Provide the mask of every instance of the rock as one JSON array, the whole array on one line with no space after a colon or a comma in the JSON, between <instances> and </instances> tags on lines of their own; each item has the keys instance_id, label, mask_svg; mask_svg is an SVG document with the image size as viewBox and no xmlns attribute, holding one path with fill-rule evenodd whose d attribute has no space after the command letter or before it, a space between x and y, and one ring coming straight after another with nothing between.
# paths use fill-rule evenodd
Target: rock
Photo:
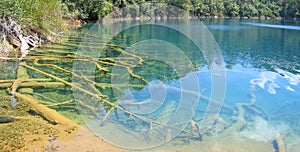
<instances>
[{"instance_id":1,"label":"rock","mask_svg":"<svg viewBox=\"0 0 300 152\"><path fill-rule=\"evenodd\" d=\"M14 49L13 48L6 40L2 42L0 42L0 57L5 57L9 56L10 52Z\"/></svg>"}]
</instances>

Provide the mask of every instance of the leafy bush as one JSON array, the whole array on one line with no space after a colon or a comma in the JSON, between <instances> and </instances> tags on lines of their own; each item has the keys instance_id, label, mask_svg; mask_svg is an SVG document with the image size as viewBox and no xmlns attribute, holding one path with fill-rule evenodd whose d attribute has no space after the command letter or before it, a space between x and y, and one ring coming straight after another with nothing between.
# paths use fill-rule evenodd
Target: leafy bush
<instances>
[{"instance_id":1,"label":"leafy bush","mask_svg":"<svg viewBox=\"0 0 300 152\"><path fill-rule=\"evenodd\" d=\"M62 18L61 4L59 0L13 0L15 1L9 0L0 0L0 19L3 19L5 17L11 17L18 22L22 24L22 28L32 30L39 33L40 34L46 35L52 32L56 32L64 30L63 26L64 22ZM27 31L23 31L24 33L29 32Z\"/></svg>"},{"instance_id":2,"label":"leafy bush","mask_svg":"<svg viewBox=\"0 0 300 152\"><path fill-rule=\"evenodd\" d=\"M82 20L89 21L96 21L100 18L98 17L102 17L106 15L112 10L112 6L113 6L112 2L104 0L62 0L63 4L67 7L67 14L66 12L67 17L73 17L78 18Z\"/></svg>"}]
</instances>

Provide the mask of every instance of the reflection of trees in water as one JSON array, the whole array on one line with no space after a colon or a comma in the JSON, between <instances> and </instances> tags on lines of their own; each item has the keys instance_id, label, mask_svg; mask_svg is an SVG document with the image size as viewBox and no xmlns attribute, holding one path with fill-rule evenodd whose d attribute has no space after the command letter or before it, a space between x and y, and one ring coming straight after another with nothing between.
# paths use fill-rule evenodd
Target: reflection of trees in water
<instances>
[{"instance_id":1,"label":"reflection of trees in water","mask_svg":"<svg viewBox=\"0 0 300 152\"><path fill-rule=\"evenodd\" d=\"M300 69L299 59L300 53L299 55L300 46L298 45L300 40L299 31L295 30L282 29L253 26L249 25L241 24L243 22L250 22L252 21L257 22L257 20L247 20L241 21L237 19L236 20L232 19L202 19L203 23L208 25L233 26L231 30L223 29L211 29L208 27L219 45L224 55L224 59L227 63L227 67L231 67L233 65L240 64L246 67L252 66L255 68L263 68L272 71L276 71L273 69L278 68L294 73L298 73L296 69ZM297 22L293 22L285 21L287 22L273 21L260 21L270 24L278 24L297 25Z\"/></svg>"}]
</instances>

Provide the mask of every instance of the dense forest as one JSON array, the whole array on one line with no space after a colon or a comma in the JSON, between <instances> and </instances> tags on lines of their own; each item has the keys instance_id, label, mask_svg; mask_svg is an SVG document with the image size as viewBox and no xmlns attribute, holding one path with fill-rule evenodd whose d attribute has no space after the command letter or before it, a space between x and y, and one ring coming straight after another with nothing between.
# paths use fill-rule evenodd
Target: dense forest
<instances>
[{"instance_id":1,"label":"dense forest","mask_svg":"<svg viewBox=\"0 0 300 152\"><path fill-rule=\"evenodd\" d=\"M29 18L36 23L42 20L49 22L44 24L49 24L60 15L64 17L79 18L86 21L96 21L99 17L103 17L112 11L125 7L128 5L137 5L137 7L131 7L137 9L128 11L128 14L123 14L126 16L133 12L137 13L144 8L140 8L139 5L146 2L159 3L164 3L178 7L188 11L192 15L200 17L244 17L279 18L277 17L286 18L300 18L300 0L26 0L28 1L20 0L0 0L0 18L7 16L11 16L19 20L28 20Z\"/></svg>"},{"instance_id":2,"label":"dense forest","mask_svg":"<svg viewBox=\"0 0 300 152\"><path fill-rule=\"evenodd\" d=\"M176 6L185 10L192 16L201 17L244 17L248 18L252 17L263 18L277 18L300 19L300 0L13 0L0 0L0 28L2 35L0 39L1 40L5 39L8 35L12 35L15 39L19 37L21 33L31 36L25 41L37 41L40 39L49 40L49 36L64 31L67 27L66 20L74 19L78 19L85 22L94 22L112 12L118 12L121 8L125 8L130 5L131 7L121 13L124 18L131 18L138 17L148 10L151 9L150 4L144 4L147 2ZM160 13L164 14L168 13L166 9L161 8ZM16 25L22 25L22 30L20 27L15 28Z\"/></svg>"},{"instance_id":3,"label":"dense forest","mask_svg":"<svg viewBox=\"0 0 300 152\"><path fill-rule=\"evenodd\" d=\"M131 11L137 13L143 8L137 7L142 3L148 2L157 3L164 3L178 7L188 11L192 15L200 17L243 17L280 18L300 18L300 0L107 0L109 1L101 0L62 0L63 4L67 9L69 13L68 14L74 17L75 16L85 20L96 20L100 17L104 16L115 9L124 7L128 5L137 5L136 10L127 11L129 16Z\"/></svg>"}]
</instances>

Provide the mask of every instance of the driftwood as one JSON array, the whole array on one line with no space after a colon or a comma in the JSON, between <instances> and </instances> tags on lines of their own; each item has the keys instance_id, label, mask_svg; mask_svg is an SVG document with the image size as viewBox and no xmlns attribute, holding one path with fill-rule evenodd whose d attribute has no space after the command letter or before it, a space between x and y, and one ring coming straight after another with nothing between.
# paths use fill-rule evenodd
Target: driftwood
<instances>
[{"instance_id":1,"label":"driftwood","mask_svg":"<svg viewBox=\"0 0 300 152\"><path fill-rule=\"evenodd\" d=\"M26 36L22 34L21 24L18 23L13 19L9 17L5 17L0 24L0 30L2 34L3 40L4 41L8 40L10 43L16 47L21 50L21 55L20 60L28 54L30 47L37 47L38 43L39 45L41 40L37 35L38 34L30 35L26 35Z\"/></svg>"}]
</instances>

